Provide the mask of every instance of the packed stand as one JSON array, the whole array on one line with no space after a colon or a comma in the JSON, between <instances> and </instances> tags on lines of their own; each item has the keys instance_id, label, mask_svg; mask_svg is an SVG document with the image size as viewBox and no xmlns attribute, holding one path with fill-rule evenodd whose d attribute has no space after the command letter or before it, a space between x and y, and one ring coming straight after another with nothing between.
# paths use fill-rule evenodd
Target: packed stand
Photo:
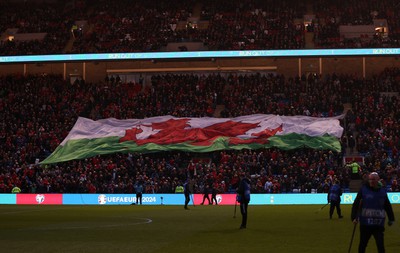
<instances>
[{"instance_id":1,"label":"packed stand","mask_svg":"<svg viewBox=\"0 0 400 253\"><path fill-rule=\"evenodd\" d=\"M229 1L206 1L203 3L202 18L209 21L209 25L206 33L205 44L211 50L244 50L267 49L299 49L304 48L305 44L304 35L304 27L302 22L294 22L297 20L302 20L305 13L305 6L303 2L295 1L276 1L270 0L266 1L250 0L252 1L231 0Z\"/></svg>"},{"instance_id":2,"label":"packed stand","mask_svg":"<svg viewBox=\"0 0 400 253\"><path fill-rule=\"evenodd\" d=\"M325 192L330 181L336 176L346 188L349 182L348 169L342 165L343 153L302 149L291 151L284 151L273 149L216 152L204 155L188 153L118 154L91 158L43 167L36 165L37 159L42 160L52 152L66 136L79 116L97 119L110 117L123 118L139 118L169 114L182 117L195 116L208 116L213 113L212 109L215 104L237 105L238 115L230 111L229 117L252 113L277 113L283 115L331 116L344 111L342 107L333 103L333 96L342 103L351 98L353 102L352 112L346 119L348 133L357 131L355 148L366 155L366 165L362 171L377 170L390 186L397 180L399 173L399 132L398 97L386 98L374 91L398 92L400 69L387 69L381 75L365 80L347 76L313 76L287 79L283 76L267 74L228 75L212 74L179 74L153 75L151 85L142 83L122 83L119 77L111 77L100 83L90 84L78 79L73 85L63 81L61 76L49 75L26 76L11 75L0 78L1 88L0 112L4 115L0 128L1 147L0 192L8 192L16 184L25 192L92 192L114 193L131 192L136 181L144 181L146 192L171 192L188 177L195 178L195 190L200 193L206 184L216 187L220 193L234 191L240 172L247 171L252 174L253 192ZM267 97L271 106L251 105L248 99L258 99L259 92L279 95ZM343 145L344 150L348 142L344 134ZM327 86L330 96L323 96L328 93L322 89ZM334 108L331 112L319 108ZM254 109L246 112L247 106ZM289 94L290 88L296 92ZM251 91L247 94L244 87ZM233 92L238 96L230 96Z\"/></svg>"},{"instance_id":3,"label":"packed stand","mask_svg":"<svg viewBox=\"0 0 400 253\"><path fill-rule=\"evenodd\" d=\"M88 22L92 29L74 42L72 53L81 53L128 52L139 52L160 51L161 48L166 46L170 37L174 35L178 21L185 21L191 16L191 12L195 1L192 0L183 2L178 0L160 1L150 1L142 0L133 2L129 0L124 0L118 1L118 8L115 8L115 3L103 0L93 3L90 16Z\"/></svg>"},{"instance_id":4,"label":"packed stand","mask_svg":"<svg viewBox=\"0 0 400 253\"><path fill-rule=\"evenodd\" d=\"M313 75L290 78L286 79L284 75L266 74L254 74L243 76L230 76L228 79L228 84L224 94L224 100L225 108L222 114L225 117L235 117L241 115L264 113L268 113L282 115L301 115L317 117L331 117L343 114L343 102L342 95L345 87L340 85L338 81L339 77L333 75L332 77L328 75L323 78L317 75Z\"/></svg>"},{"instance_id":5,"label":"packed stand","mask_svg":"<svg viewBox=\"0 0 400 253\"><path fill-rule=\"evenodd\" d=\"M382 73L368 80L359 80L353 83L353 92L352 111L347 118L349 133L345 138L354 138L356 146L357 152L364 157L365 161L364 170L369 171L376 171L382 175L389 188L394 180L397 185L399 163L400 133L400 114L398 110L400 104L399 97L400 87L399 78L400 72L398 68L389 68Z\"/></svg>"},{"instance_id":6,"label":"packed stand","mask_svg":"<svg viewBox=\"0 0 400 253\"><path fill-rule=\"evenodd\" d=\"M2 15L0 21L0 34L4 32L8 29L17 29L17 34L38 33L45 33L43 40L34 39L24 40L10 40L0 41L0 55L28 55L47 54L62 53L67 43L71 36L71 28L76 20L85 18L86 9L82 1L76 1L72 4L66 4L64 1L44 4L32 2L10 2L2 1L0 4L0 9L2 9Z\"/></svg>"},{"instance_id":7,"label":"packed stand","mask_svg":"<svg viewBox=\"0 0 400 253\"><path fill-rule=\"evenodd\" d=\"M313 6L316 17L313 26L315 47L320 48L362 48L397 47L399 44L398 38L399 32L399 23L397 18L400 8L397 0L378 0L360 1L354 0L346 1L342 0L333 2L329 1L320 0L313 2ZM380 33L376 33L371 36L367 34L362 34L358 37L350 38L345 38L340 35L339 28L342 25L348 25L352 26L373 25L375 20L387 20L388 26L388 37L384 36Z\"/></svg>"},{"instance_id":8,"label":"packed stand","mask_svg":"<svg viewBox=\"0 0 400 253\"><path fill-rule=\"evenodd\" d=\"M70 2L56 1L54 3L38 4L28 1L24 3L8 3L4 1L0 3L3 14L0 18L0 34L11 28L17 28L19 33L47 33L43 40L13 41L6 40L0 41L0 55L54 54L59 53L86 53L151 52L164 51L169 42L201 42L210 50L257 50L280 49L301 49L306 48L304 20L304 15L309 14L307 3L302 1L246 0L226 0L220 1L204 0L198 1L194 0L184 1L174 0L164 1L151 1L141 0L135 1L123 0L114 2L107 0L78 0ZM400 30L399 18L400 6L396 0L334 1L319 0L310 4L316 16L311 26L314 33L314 47L319 48L357 48L398 47ZM388 36L380 36L377 32L376 36L349 38L342 38L339 31L340 25L371 25L374 19L387 19ZM191 22L193 13L197 8L201 8L198 21L207 21L206 27L199 28ZM88 24L83 31L76 32L72 29L78 20L84 20ZM182 23L188 24L183 29ZM71 39L72 46L68 43Z\"/></svg>"},{"instance_id":9,"label":"packed stand","mask_svg":"<svg viewBox=\"0 0 400 253\"><path fill-rule=\"evenodd\" d=\"M304 28L300 21L295 23L295 19L301 19L304 12L304 6L299 4L294 5L286 1L228 1L187 1L177 4L173 1L164 2L153 4L148 1L142 1L135 5L128 1L122 1L118 3L123 8L115 9L109 7L110 3L106 2L94 5L94 10L89 20L95 29L74 42L73 53L95 52L139 52L160 51L171 42L203 42L209 50L266 49L293 49L304 48ZM207 19L209 23L207 29L198 29L197 26L192 26L188 20L191 16L196 3L202 5L201 20ZM178 22L188 22L184 29L177 26ZM279 12L275 13L278 8Z\"/></svg>"}]
</instances>

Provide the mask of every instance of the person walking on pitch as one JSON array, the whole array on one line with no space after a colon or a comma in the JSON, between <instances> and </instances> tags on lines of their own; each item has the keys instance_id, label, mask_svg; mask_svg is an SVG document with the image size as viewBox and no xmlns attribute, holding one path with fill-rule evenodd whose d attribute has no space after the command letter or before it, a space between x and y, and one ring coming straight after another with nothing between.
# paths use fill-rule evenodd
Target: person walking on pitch
<instances>
[{"instance_id":1,"label":"person walking on pitch","mask_svg":"<svg viewBox=\"0 0 400 253\"><path fill-rule=\"evenodd\" d=\"M212 194L211 201L211 206L215 201L215 205L218 205L218 202L216 197L217 195L217 186L214 184L212 184L211 191L211 196Z\"/></svg>"},{"instance_id":2,"label":"person walking on pitch","mask_svg":"<svg viewBox=\"0 0 400 253\"><path fill-rule=\"evenodd\" d=\"M189 210L188 205L190 201L190 193L191 195L190 186L190 180L187 180L184 184L184 189L185 203L184 208L185 210Z\"/></svg>"},{"instance_id":3,"label":"person walking on pitch","mask_svg":"<svg viewBox=\"0 0 400 253\"><path fill-rule=\"evenodd\" d=\"M335 180L335 182L331 187L328 194L328 203L330 203L330 205L329 216L331 220L335 209L335 207L339 218L343 218L342 214L341 213L341 209L340 204L341 200L342 190L341 188L338 180Z\"/></svg>"},{"instance_id":4,"label":"person walking on pitch","mask_svg":"<svg viewBox=\"0 0 400 253\"><path fill-rule=\"evenodd\" d=\"M211 201L209 197L210 189L209 190L209 185L207 184L205 184L203 190L203 199L201 203L202 206L207 198L208 202L208 204L211 205Z\"/></svg>"},{"instance_id":5,"label":"person walking on pitch","mask_svg":"<svg viewBox=\"0 0 400 253\"><path fill-rule=\"evenodd\" d=\"M250 182L249 175L242 172L241 176L241 180L239 184L239 187L237 191L237 200L240 204L240 209L242 217L242 222L240 228L241 229L245 229L247 226L248 209L248 205L250 201Z\"/></svg>"}]
</instances>

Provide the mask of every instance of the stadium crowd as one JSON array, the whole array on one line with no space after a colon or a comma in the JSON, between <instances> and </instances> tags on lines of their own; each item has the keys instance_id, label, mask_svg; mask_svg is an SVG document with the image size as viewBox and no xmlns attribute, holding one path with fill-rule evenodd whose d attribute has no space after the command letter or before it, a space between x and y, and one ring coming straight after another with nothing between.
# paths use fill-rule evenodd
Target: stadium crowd
<instances>
[{"instance_id":1,"label":"stadium crowd","mask_svg":"<svg viewBox=\"0 0 400 253\"><path fill-rule=\"evenodd\" d=\"M201 193L206 185L216 189L219 193L235 191L242 171L251 172L253 192L285 193L296 192L326 192L333 180L338 179L346 189L350 185L350 172L343 162L345 154L363 155L362 174L372 171L379 173L390 191L400 191L397 181L400 174L399 152L400 144L399 105L400 69L390 68L368 80L349 75L316 75L289 77L273 73L241 73L153 74L149 85L139 80L124 84L118 76L107 76L104 82L86 83L78 78L72 85L56 75L10 75L0 77L0 110L2 117L0 128L0 193L9 193L13 186L19 186L23 192L58 193L132 193L137 182L143 182L145 193L160 192L171 193L189 177L194 179L195 191ZM66 53L135 52L160 51L171 42L202 42L210 50L295 49L306 48L306 32L313 32L315 48L392 47L399 47L400 21L400 4L395 0L373 0L360 2L355 0L315 1L308 5L301 1L241 0L138 1L118 0L118 9L108 0L75 0L38 4L1 1L0 34L15 30L12 35L38 33L45 33L42 40L0 40L0 55L21 55ZM229 151L220 151L204 154L180 152L168 152L148 154L119 154L100 156L46 166L36 164L49 155L67 135L79 116L97 119L112 117L121 119L171 115L178 117L194 117L215 116L218 104L225 108L216 116L233 117L258 113L323 117L346 115L341 122L345 130L341 153L304 149L285 151L276 149ZM385 20L390 32L387 37L377 34L371 38L343 39L340 34L340 25L371 25L377 20ZM316 15L307 30L302 19L311 12ZM200 27L191 22L195 15L208 25ZM74 31L77 21L85 21L86 27ZM349 111L345 110L344 104L351 104Z\"/></svg>"},{"instance_id":2,"label":"stadium crowd","mask_svg":"<svg viewBox=\"0 0 400 253\"><path fill-rule=\"evenodd\" d=\"M396 1L389 0L381 1L342 1L332 2L320 0L314 3L313 7L316 17L312 25L314 33L314 40L316 48L363 48L386 47L399 47L398 11L400 7ZM348 39L340 35L340 26L361 26L374 25L376 28L382 26L387 21L387 27L390 32L387 36L380 32L373 34L361 33L360 36L350 36Z\"/></svg>"},{"instance_id":3,"label":"stadium crowd","mask_svg":"<svg viewBox=\"0 0 400 253\"><path fill-rule=\"evenodd\" d=\"M393 68L369 79L356 78L348 75L306 76L290 78L269 73L245 74L230 73L174 74L156 74L151 77L151 84L144 84L140 82L122 83L119 77L111 77L100 83L86 83L79 79L72 84L67 83L60 75L12 75L0 77L0 109L3 119L0 126L0 137L2 145L0 152L0 192L10 192L13 186L19 186L23 192L60 193L129 193L134 192L134 185L139 181L144 184L144 193L160 192L171 193L189 177L194 179L195 191L200 193L206 185L213 187L220 193L235 191L241 171L251 172L253 192L272 192L276 193L297 192L326 192L333 179L338 179L345 188L349 186L350 172L343 162L343 156L351 149L351 154L361 154L365 156L362 174L376 170L382 177L389 190L398 191L397 180L400 175L399 151L400 145L398 97L389 92L399 92L399 69ZM345 132L341 140L343 148L342 153L304 149L285 151L274 149L230 151L220 151L204 154L180 152L167 152L147 154L119 154L100 156L45 166L36 164L51 153L66 136L79 115L94 119L113 117L122 119L169 115L184 117L213 116L217 105L225 105L226 109L220 115L228 117L258 113L286 115L304 115L318 117L327 117L345 113L343 104L350 101L352 105L342 122ZM267 93L271 96L259 96Z\"/></svg>"},{"instance_id":4,"label":"stadium crowd","mask_svg":"<svg viewBox=\"0 0 400 253\"><path fill-rule=\"evenodd\" d=\"M134 4L128 0L118 0L116 4L111 1L99 0L52 1L52 3L43 4L28 0L23 2L3 1L0 6L4 14L0 19L0 34L10 36L15 35L15 39L0 40L0 55L56 54L61 53L147 52L165 50L169 42L201 42L209 50L295 49L310 48L347 48L398 47L400 30L399 18L400 6L396 0L344 1L330 1L322 0L309 2L286 0L279 1L269 0L223 0L219 1L201 0L180 1L176 0L160 0L156 2L143 0L137 0ZM388 29L389 34L378 32L373 35L362 34L356 37L344 38L340 32L340 25L372 25L376 21ZM18 35L44 33L44 38L29 39L29 35L21 40ZM306 32L313 32L314 42L306 46ZM315 17L306 29L305 25L305 15Z\"/></svg>"},{"instance_id":5,"label":"stadium crowd","mask_svg":"<svg viewBox=\"0 0 400 253\"><path fill-rule=\"evenodd\" d=\"M6 35L6 39L0 40L0 55L20 55L43 54L51 54L62 53L70 38L71 28L76 20L86 19L85 9L81 7L80 1L76 1L76 5L69 5L62 2L54 2L45 4L25 1L24 2L2 1L0 4L0 8L2 11L2 15L0 19L0 35ZM44 34L44 36L34 37L31 40L29 34ZM25 35L22 39L18 39L20 34Z\"/></svg>"}]
</instances>

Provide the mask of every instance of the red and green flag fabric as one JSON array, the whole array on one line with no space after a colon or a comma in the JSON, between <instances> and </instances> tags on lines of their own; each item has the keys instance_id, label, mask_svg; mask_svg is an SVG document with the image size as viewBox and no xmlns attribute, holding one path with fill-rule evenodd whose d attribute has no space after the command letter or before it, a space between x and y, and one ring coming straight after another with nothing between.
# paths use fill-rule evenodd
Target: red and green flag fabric
<instances>
[{"instance_id":1,"label":"red and green flag fabric","mask_svg":"<svg viewBox=\"0 0 400 253\"><path fill-rule=\"evenodd\" d=\"M50 156L40 163L47 164L63 162L76 159L82 159L98 155L122 152L136 152L143 153L165 151L209 152L213 151L268 148L274 147L287 150L305 147L315 149L341 151L339 139L344 129L340 126L338 118L317 118L302 116L285 116L257 114L232 118L178 118L170 116L164 116L141 119L118 120L113 118L103 119L95 121L87 118L79 117L73 128L68 135Z\"/></svg>"}]
</instances>

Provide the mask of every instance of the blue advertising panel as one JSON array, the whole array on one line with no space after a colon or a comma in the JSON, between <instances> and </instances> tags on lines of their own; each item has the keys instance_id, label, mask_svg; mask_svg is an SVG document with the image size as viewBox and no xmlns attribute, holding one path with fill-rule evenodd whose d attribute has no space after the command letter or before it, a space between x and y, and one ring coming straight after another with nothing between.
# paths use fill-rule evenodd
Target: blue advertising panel
<instances>
[{"instance_id":1,"label":"blue advertising panel","mask_svg":"<svg viewBox=\"0 0 400 253\"><path fill-rule=\"evenodd\" d=\"M327 194L254 194L250 196L252 197L250 204L259 205L278 205L299 204L316 204L327 203Z\"/></svg>"},{"instance_id":2,"label":"blue advertising panel","mask_svg":"<svg viewBox=\"0 0 400 253\"><path fill-rule=\"evenodd\" d=\"M89 54L65 54L43 55L8 56L0 56L0 63L39 62L55 62L60 61L64 62L73 61L113 60L138 60L161 59L174 59L197 58L219 58L242 57L308 57L312 56L316 57L331 56L373 56L396 55L400 54L400 48L367 48L363 49L311 49L289 50L254 50L232 51L198 51L176 52L156 52L134 53L111 53Z\"/></svg>"},{"instance_id":3,"label":"blue advertising panel","mask_svg":"<svg viewBox=\"0 0 400 253\"><path fill-rule=\"evenodd\" d=\"M327 194L252 194L251 197L250 205L271 205L322 204L327 204ZM130 205L136 203L136 194L62 194L62 204L67 205ZM184 194L143 194L142 205L184 205ZM219 194L217 197L217 201L222 205L234 205L235 194ZM0 204L17 204L17 194L0 194ZM344 193L341 198L341 204L352 204L356 197L357 193ZM388 198L392 204L400 204L400 192L398 193L388 193ZM194 194L191 198L189 205L193 205L192 199L202 199L202 194ZM22 197L33 194L21 194L20 192L19 197ZM198 200L196 204L197 206L200 202Z\"/></svg>"},{"instance_id":4,"label":"blue advertising panel","mask_svg":"<svg viewBox=\"0 0 400 253\"><path fill-rule=\"evenodd\" d=\"M0 194L0 204L16 204L16 194Z\"/></svg>"},{"instance_id":5,"label":"blue advertising panel","mask_svg":"<svg viewBox=\"0 0 400 253\"><path fill-rule=\"evenodd\" d=\"M391 203L394 204L400 204L400 192L395 192L397 193L388 193L388 197Z\"/></svg>"},{"instance_id":6,"label":"blue advertising panel","mask_svg":"<svg viewBox=\"0 0 400 253\"><path fill-rule=\"evenodd\" d=\"M63 204L68 205L130 205L136 203L136 194L63 194ZM163 204L168 205L178 205L184 203L184 194L143 194L142 201L142 205L159 205Z\"/></svg>"},{"instance_id":7,"label":"blue advertising panel","mask_svg":"<svg viewBox=\"0 0 400 253\"><path fill-rule=\"evenodd\" d=\"M341 203L344 204L353 204L354 200L355 200L357 193L344 193L341 198ZM391 204L400 204L400 192L396 193L388 193L388 197Z\"/></svg>"},{"instance_id":8,"label":"blue advertising panel","mask_svg":"<svg viewBox=\"0 0 400 253\"><path fill-rule=\"evenodd\" d=\"M251 194L251 200L250 204L255 205L275 205L296 204L323 204L327 203L327 194ZM344 193L341 197L341 204L353 204L356 197L357 193ZM400 193L388 193L388 198L392 204L400 204Z\"/></svg>"},{"instance_id":9,"label":"blue advertising panel","mask_svg":"<svg viewBox=\"0 0 400 253\"><path fill-rule=\"evenodd\" d=\"M341 204L353 204L354 201L356 197L357 193L343 193L343 195L341 197Z\"/></svg>"},{"instance_id":10,"label":"blue advertising panel","mask_svg":"<svg viewBox=\"0 0 400 253\"><path fill-rule=\"evenodd\" d=\"M327 203L327 194L252 194L251 197L250 205L285 205L308 204L323 204ZM130 205L136 203L136 194L63 194L63 204L70 205ZM143 194L142 205L183 205L184 201L184 194ZM356 196L356 193L345 193L342 197L342 204L352 204ZM400 203L400 194L396 194L391 197L392 203ZM202 199L202 194L195 194L193 199ZM232 194L220 194L225 199ZM234 201L228 201L220 204L234 204ZM192 198L189 205L193 205Z\"/></svg>"}]
</instances>

